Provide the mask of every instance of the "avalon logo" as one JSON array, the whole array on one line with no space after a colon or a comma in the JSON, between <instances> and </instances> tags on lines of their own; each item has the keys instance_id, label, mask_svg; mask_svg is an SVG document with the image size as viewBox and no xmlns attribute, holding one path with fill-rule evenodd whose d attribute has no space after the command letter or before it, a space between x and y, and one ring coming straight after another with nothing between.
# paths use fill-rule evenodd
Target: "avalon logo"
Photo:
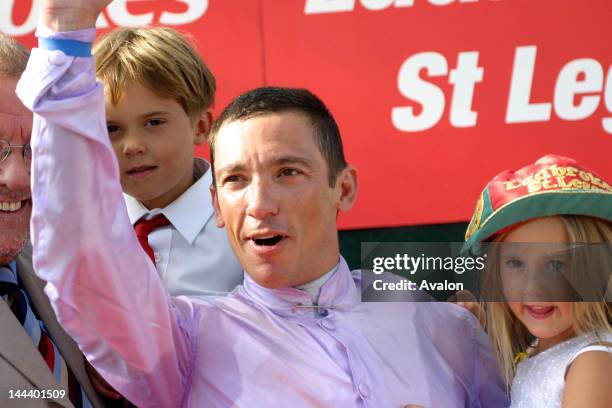
<instances>
[{"instance_id":1,"label":"avalon logo","mask_svg":"<svg viewBox=\"0 0 612 408\"><path fill-rule=\"evenodd\" d=\"M208 8L209 0L115 0L107 7L106 13L101 14L96 24L98 28L106 28L112 25L121 26L144 26L154 24L177 26L188 24L194 22L203 17ZM39 0L31 0L29 12L25 10L18 10L20 14L26 16L25 20L17 23L13 20L17 8L27 7L28 2L21 0L0 0L0 32L16 37L32 34L36 28L39 5Z\"/></svg>"}]
</instances>

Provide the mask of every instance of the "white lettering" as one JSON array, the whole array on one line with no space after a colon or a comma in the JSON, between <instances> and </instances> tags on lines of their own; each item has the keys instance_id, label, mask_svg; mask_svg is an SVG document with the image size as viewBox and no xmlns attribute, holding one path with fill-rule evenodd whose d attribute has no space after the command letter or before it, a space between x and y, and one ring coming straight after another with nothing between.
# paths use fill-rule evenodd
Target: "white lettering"
<instances>
[{"instance_id":1,"label":"white lettering","mask_svg":"<svg viewBox=\"0 0 612 408\"><path fill-rule=\"evenodd\" d=\"M429 1L432 5L439 6L445 6L450 4L454 2L456 0L429 0Z\"/></svg>"},{"instance_id":2,"label":"white lettering","mask_svg":"<svg viewBox=\"0 0 612 408\"><path fill-rule=\"evenodd\" d=\"M312 14L329 13L351 11L354 9L355 4L355 0L307 0L305 6L304 14Z\"/></svg>"},{"instance_id":3,"label":"white lettering","mask_svg":"<svg viewBox=\"0 0 612 408\"><path fill-rule=\"evenodd\" d=\"M17 0L2 0L0 3L0 32L1 32L9 36L20 36L28 34L32 32L36 29L39 5L39 0L34 0L29 14L25 21L20 25L15 25L12 20L13 12Z\"/></svg>"},{"instance_id":4,"label":"white lettering","mask_svg":"<svg viewBox=\"0 0 612 408\"><path fill-rule=\"evenodd\" d=\"M0 0L0 32L10 36L22 36L30 34L35 31L39 12L40 0L33 0L31 8L27 18L23 23L16 25L13 21L13 15L16 7L23 7L18 0ZM100 14L96 22L97 28L108 28L111 23L120 26L144 26L153 24L155 15L154 11L141 14L131 14L128 10L128 2L135 2L141 0L114 0L107 8L108 20L104 14ZM162 12L159 19L159 23L166 25L179 25L188 24L198 20L205 14L208 8L209 0L176 0L187 5L187 10L181 13L175 13L167 11ZM153 7L160 7L154 6L154 2L151 2Z\"/></svg>"},{"instance_id":5,"label":"white lettering","mask_svg":"<svg viewBox=\"0 0 612 408\"><path fill-rule=\"evenodd\" d=\"M530 103L530 99L537 48L536 46L523 46L516 49L510 89L509 99L506 117L506 123L532 122L543 121L550 120L551 108L551 103Z\"/></svg>"},{"instance_id":6,"label":"white lettering","mask_svg":"<svg viewBox=\"0 0 612 408\"><path fill-rule=\"evenodd\" d=\"M385 9L392 5L394 2L394 0L361 0L362 6L367 9L369 10L376 11Z\"/></svg>"},{"instance_id":7,"label":"white lettering","mask_svg":"<svg viewBox=\"0 0 612 408\"><path fill-rule=\"evenodd\" d=\"M583 96L576 106L574 104L574 99L576 95L583 93L599 92L602 88L604 79L602 66L595 59L577 59L566 64L562 69L558 76L555 88L553 105L556 113L560 118L567 120L579 120L590 116L596 111L600 101L600 95ZM578 77L584 74L584 79L579 82Z\"/></svg>"},{"instance_id":8,"label":"white lettering","mask_svg":"<svg viewBox=\"0 0 612 408\"><path fill-rule=\"evenodd\" d=\"M179 25L188 24L198 20L206 13L208 6L208 0L179 0L179 1L188 5L188 9L183 13L172 13L165 11L160 15L160 23L170 25Z\"/></svg>"},{"instance_id":9,"label":"white lettering","mask_svg":"<svg viewBox=\"0 0 612 408\"><path fill-rule=\"evenodd\" d=\"M373 260L373 273L378 274L382 274L380 273L384 272L384 267L383 269L382 265L384 261L384 258L379 257L375 257Z\"/></svg>"},{"instance_id":10,"label":"white lettering","mask_svg":"<svg viewBox=\"0 0 612 408\"><path fill-rule=\"evenodd\" d=\"M432 291L456 291L463 290L464 286L462 282L453 282L446 280L443 282L429 282L423 279L419 286L419 290Z\"/></svg>"},{"instance_id":11,"label":"white lettering","mask_svg":"<svg viewBox=\"0 0 612 408\"><path fill-rule=\"evenodd\" d=\"M607 77L605 91L604 90L605 105L609 113L612 113L612 66L608 69ZM602 125L604 129L607 133L612 134L612 117L607 117L602 119Z\"/></svg>"},{"instance_id":12,"label":"white lettering","mask_svg":"<svg viewBox=\"0 0 612 408\"><path fill-rule=\"evenodd\" d=\"M411 257L410 259L412 263L412 272L411 270L410 274L413 275L419 270L422 259L421 257Z\"/></svg>"},{"instance_id":13,"label":"white lettering","mask_svg":"<svg viewBox=\"0 0 612 408\"><path fill-rule=\"evenodd\" d=\"M414 0L396 0L395 5L395 7L401 8L402 7L410 7L414 5Z\"/></svg>"},{"instance_id":14,"label":"white lettering","mask_svg":"<svg viewBox=\"0 0 612 408\"><path fill-rule=\"evenodd\" d=\"M99 28L108 28L109 26L109 24L105 17L103 13L100 13L96 22L96 27Z\"/></svg>"},{"instance_id":15,"label":"white lettering","mask_svg":"<svg viewBox=\"0 0 612 408\"><path fill-rule=\"evenodd\" d=\"M400 68L398 76L398 89L402 95L421 104L422 110L418 115L414 113L414 108L410 106L404 107L393 107L392 112L392 123L399 130L407 132L413 132L425 130L434 126L440 119L444 111L445 99L443 91L435 85L420 79L419 74L422 69L426 69L429 76L433 77L446 75L448 70L446 58L441 54L433 52L424 52L413 55L405 61Z\"/></svg>"},{"instance_id":16,"label":"white lettering","mask_svg":"<svg viewBox=\"0 0 612 408\"><path fill-rule=\"evenodd\" d=\"M129 13L127 7L128 0L114 0L107 8L108 15L113 22L121 26L145 26L153 23L154 12L152 12L136 15Z\"/></svg>"},{"instance_id":17,"label":"white lettering","mask_svg":"<svg viewBox=\"0 0 612 408\"><path fill-rule=\"evenodd\" d=\"M478 52L461 52L458 57L457 67L450 71L449 79L449 83L454 84L454 89L451 103L450 116L450 121L453 126L458 127L466 127L475 126L477 122L477 112L472 110L472 105L475 83L482 83L484 71L482 67L478 67Z\"/></svg>"},{"instance_id":18,"label":"white lettering","mask_svg":"<svg viewBox=\"0 0 612 408\"><path fill-rule=\"evenodd\" d=\"M413 291L417 289L415 282L412 282L405 279L401 279L400 281L392 282L386 282L382 280L374 280L372 285L374 290L379 291Z\"/></svg>"},{"instance_id":19,"label":"white lettering","mask_svg":"<svg viewBox=\"0 0 612 408\"><path fill-rule=\"evenodd\" d=\"M355 10L356 0L306 0L304 11L305 14L338 13L339 12L350 12ZM366 9L372 11L378 11L386 9L392 6L397 8L410 7L414 6L415 0L360 0L361 5ZM445 6L453 3L457 0L428 0L428 3L435 6ZM480 0L458 0L457 3L470 3L477 2ZM500 1L498 0L490 0L493 1Z\"/></svg>"}]
</instances>

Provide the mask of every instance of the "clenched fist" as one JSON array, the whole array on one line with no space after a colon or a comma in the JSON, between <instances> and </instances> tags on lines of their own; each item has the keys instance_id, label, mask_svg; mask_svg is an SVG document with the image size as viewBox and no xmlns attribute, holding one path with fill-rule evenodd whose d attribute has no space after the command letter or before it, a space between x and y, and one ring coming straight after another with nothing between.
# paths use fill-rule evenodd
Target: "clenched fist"
<instances>
[{"instance_id":1,"label":"clenched fist","mask_svg":"<svg viewBox=\"0 0 612 408\"><path fill-rule=\"evenodd\" d=\"M94 27L97 19L102 10L112 2L112 0L42 0L40 8L40 20L42 24L56 31L69 31Z\"/></svg>"}]
</instances>

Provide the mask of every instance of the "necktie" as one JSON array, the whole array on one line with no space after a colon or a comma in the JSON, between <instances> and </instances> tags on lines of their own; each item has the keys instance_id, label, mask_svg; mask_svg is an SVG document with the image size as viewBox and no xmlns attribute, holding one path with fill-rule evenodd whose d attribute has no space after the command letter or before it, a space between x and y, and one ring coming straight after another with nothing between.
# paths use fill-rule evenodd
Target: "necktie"
<instances>
[{"instance_id":1,"label":"necktie","mask_svg":"<svg viewBox=\"0 0 612 408\"><path fill-rule=\"evenodd\" d=\"M164 226L172 224L162 213L150 219L141 219L134 224L134 229L141 246L145 251L153 262L155 263L153 250L149 244L148 239L149 234L155 229Z\"/></svg>"},{"instance_id":2,"label":"necktie","mask_svg":"<svg viewBox=\"0 0 612 408\"><path fill-rule=\"evenodd\" d=\"M58 384L67 386L68 390L68 396L75 407L79 407L90 406L88 401L77 380L71 369L65 363L57 347L51 338L47 333L44 323L36 316L24 289L19 286L12 271L9 267L0 266L0 297L3 297L8 303L10 308L15 316L34 343L50 370L53 374Z\"/></svg>"},{"instance_id":3,"label":"necktie","mask_svg":"<svg viewBox=\"0 0 612 408\"><path fill-rule=\"evenodd\" d=\"M18 285L14 283L5 281L0 281L0 296L6 296L11 310L22 326L26 320L27 312L27 304L25 298L22 293Z\"/></svg>"}]
</instances>

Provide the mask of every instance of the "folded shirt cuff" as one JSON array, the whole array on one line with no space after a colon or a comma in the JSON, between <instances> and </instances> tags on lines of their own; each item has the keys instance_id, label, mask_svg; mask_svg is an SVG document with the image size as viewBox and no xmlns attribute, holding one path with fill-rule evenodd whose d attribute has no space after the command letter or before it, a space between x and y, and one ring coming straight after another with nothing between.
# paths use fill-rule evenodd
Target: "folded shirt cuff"
<instances>
[{"instance_id":1,"label":"folded shirt cuff","mask_svg":"<svg viewBox=\"0 0 612 408\"><path fill-rule=\"evenodd\" d=\"M72 31L62 32L57 32L47 27L40 25L37 29L35 35L40 38L57 39L72 40L87 43L91 43L95 40L96 30L95 28L90 28Z\"/></svg>"}]
</instances>

